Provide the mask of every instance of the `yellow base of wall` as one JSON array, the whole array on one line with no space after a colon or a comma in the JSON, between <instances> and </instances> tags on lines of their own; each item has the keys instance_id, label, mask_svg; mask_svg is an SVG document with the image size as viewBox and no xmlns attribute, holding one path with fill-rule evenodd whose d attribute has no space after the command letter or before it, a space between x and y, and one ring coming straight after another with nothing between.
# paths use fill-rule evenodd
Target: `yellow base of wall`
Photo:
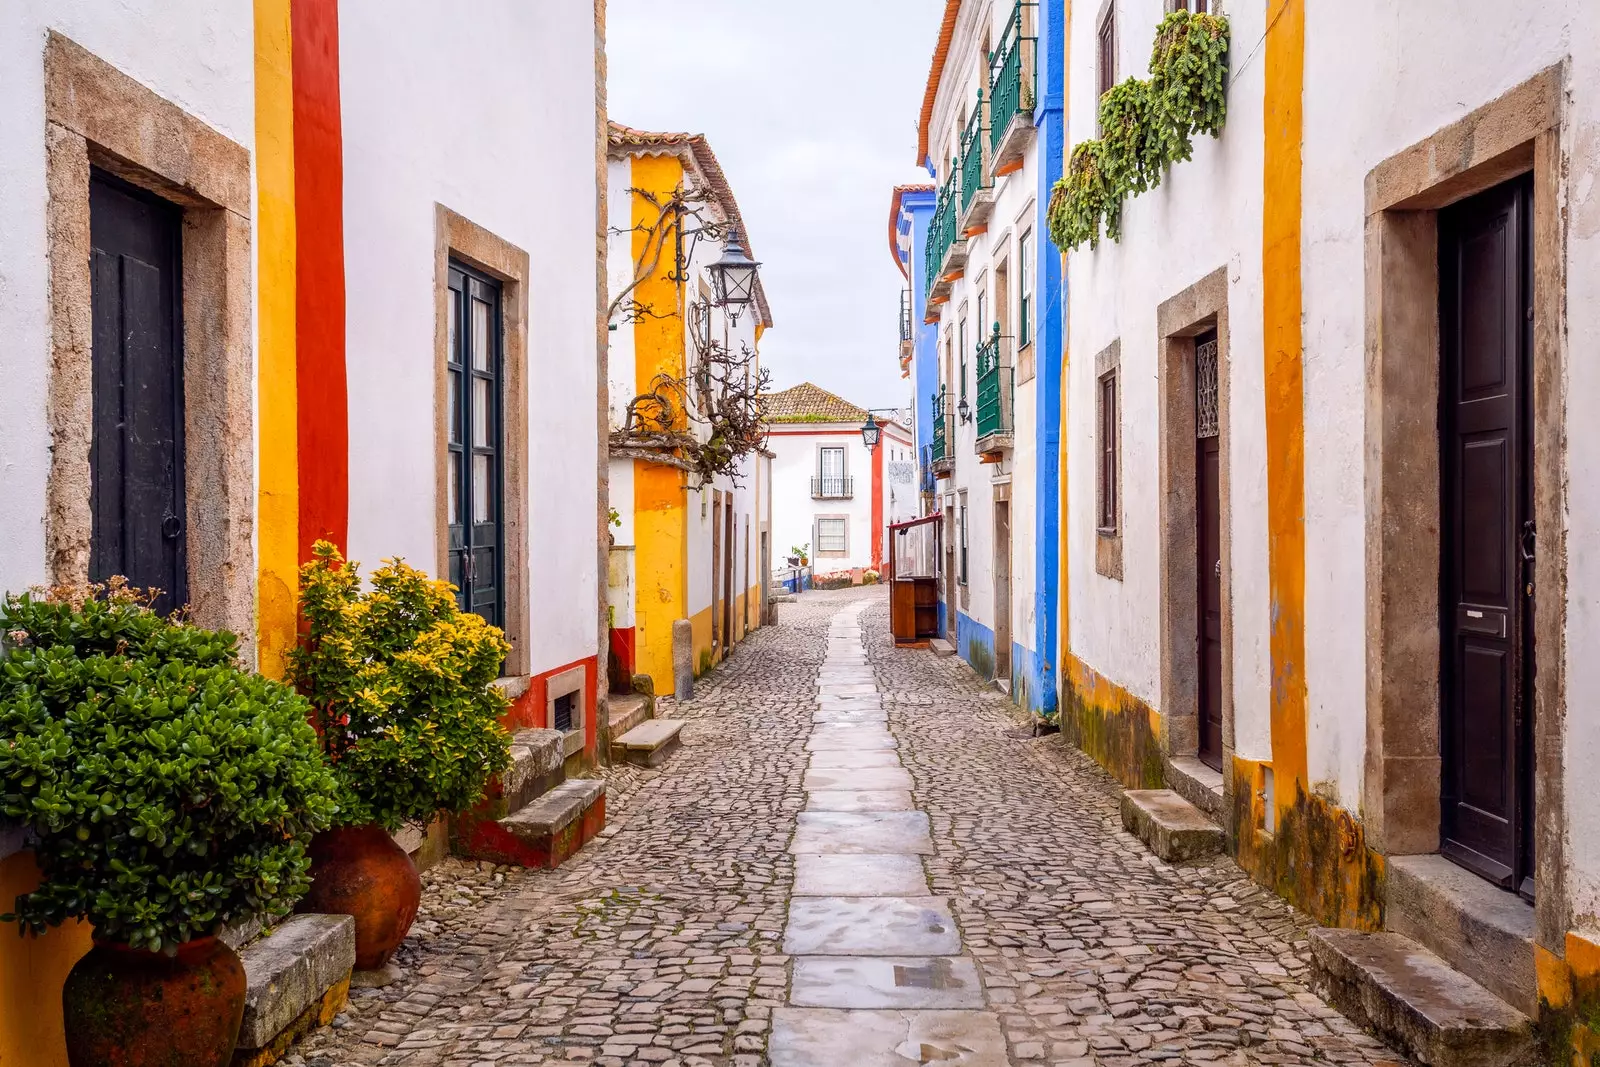
<instances>
[{"instance_id":1,"label":"yellow base of wall","mask_svg":"<svg viewBox=\"0 0 1600 1067\"><path fill-rule=\"evenodd\" d=\"M0 1067L66 1067L61 991L68 972L91 947L91 927L86 923L78 922L48 931L43 937L19 936L13 925L0 926ZM31 853L23 852L0 861L0 909L9 910L18 895L32 891L39 885L39 873Z\"/></svg>"}]
</instances>

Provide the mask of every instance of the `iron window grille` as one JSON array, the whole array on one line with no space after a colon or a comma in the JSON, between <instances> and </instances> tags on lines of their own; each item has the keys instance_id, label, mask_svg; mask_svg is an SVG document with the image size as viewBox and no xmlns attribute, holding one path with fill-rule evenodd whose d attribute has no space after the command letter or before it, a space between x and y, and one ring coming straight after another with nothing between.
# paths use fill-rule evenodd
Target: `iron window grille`
<instances>
[{"instance_id":1,"label":"iron window grille","mask_svg":"<svg viewBox=\"0 0 1600 1067\"><path fill-rule=\"evenodd\" d=\"M1217 436L1220 432L1218 380L1218 341L1213 339L1197 345L1195 362L1196 372L1196 439L1205 439Z\"/></svg>"},{"instance_id":2,"label":"iron window grille","mask_svg":"<svg viewBox=\"0 0 1600 1067\"><path fill-rule=\"evenodd\" d=\"M848 521L843 518L818 518L816 529L817 551L819 556L825 554L843 555L848 553Z\"/></svg>"}]
</instances>

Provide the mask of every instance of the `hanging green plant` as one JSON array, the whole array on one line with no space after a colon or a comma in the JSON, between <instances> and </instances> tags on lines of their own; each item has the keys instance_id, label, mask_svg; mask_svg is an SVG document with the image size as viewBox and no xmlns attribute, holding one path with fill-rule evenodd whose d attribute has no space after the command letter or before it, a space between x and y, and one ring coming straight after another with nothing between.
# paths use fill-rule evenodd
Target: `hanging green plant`
<instances>
[{"instance_id":1,"label":"hanging green plant","mask_svg":"<svg viewBox=\"0 0 1600 1067\"><path fill-rule=\"evenodd\" d=\"M1198 133L1219 136L1226 118L1227 56L1231 31L1225 17L1180 11L1167 14L1158 28L1149 66L1150 80L1129 79L1107 91L1099 102L1100 139L1082 142L1073 150L1067 172L1054 188L1046 216L1051 238L1061 250L1069 250L1087 243L1096 248L1102 228L1113 241L1120 239L1120 213L1123 200L1158 186L1173 163L1192 159L1192 137Z\"/></svg>"}]
</instances>

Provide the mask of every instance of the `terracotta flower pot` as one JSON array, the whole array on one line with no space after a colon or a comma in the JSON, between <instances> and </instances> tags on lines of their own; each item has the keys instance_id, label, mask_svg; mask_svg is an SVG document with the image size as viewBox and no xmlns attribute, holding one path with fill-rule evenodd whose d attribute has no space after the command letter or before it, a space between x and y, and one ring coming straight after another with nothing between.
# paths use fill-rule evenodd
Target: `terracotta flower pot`
<instances>
[{"instance_id":1,"label":"terracotta flower pot","mask_svg":"<svg viewBox=\"0 0 1600 1067\"><path fill-rule=\"evenodd\" d=\"M245 1005L247 982L243 964L231 948L212 936L179 945L174 956L99 941L69 972L62 993L68 1061L71 1067L226 1067L232 1060Z\"/></svg>"},{"instance_id":2,"label":"terracotta flower pot","mask_svg":"<svg viewBox=\"0 0 1600 1067\"><path fill-rule=\"evenodd\" d=\"M310 847L312 887L297 909L303 912L351 915L355 921L357 970L374 970L387 963L407 934L415 918L421 895L421 878L408 855L381 826L371 825L337 828L314 835Z\"/></svg>"}]
</instances>

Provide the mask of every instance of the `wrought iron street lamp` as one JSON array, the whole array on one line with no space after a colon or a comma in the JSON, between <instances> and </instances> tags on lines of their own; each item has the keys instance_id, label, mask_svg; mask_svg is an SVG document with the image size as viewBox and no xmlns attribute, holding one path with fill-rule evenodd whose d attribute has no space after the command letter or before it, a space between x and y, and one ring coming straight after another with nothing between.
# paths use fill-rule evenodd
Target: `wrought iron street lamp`
<instances>
[{"instance_id":1,"label":"wrought iron street lamp","mask_svg":"<svg viewBox=\"0 0 1600 1067\"><path fill-rule=\"evenodd\" d=\"M966 423L971 421L971 408L967 399L964 396L959 402L957 409L959 418L962 423Z\"/></svg>"},{"instance_id":2,"label":"wrought iron street lamp","mask_svg":"<svg viewBox=\"0 0 1600 1067\"><path fill-rule=\"evenodd\" d=\"M737 228L733 227L729 231L722 256L707 267L714 288L717 305L727 309L734 320L754 299L760 263L751 259L740 240Z\"/></svg>"},{"instance_id":3,"label":"wrought iron street lamp","mask_svg":"<svg viewBox=\"0 0 1600 1067\"><path fill-rule=\"evenodd\" d=\"M869 452L874 451L879 444L881 435L881 429L874 417L869 414L861 428L862 438Z\"/></svg>"}]
</instances>

